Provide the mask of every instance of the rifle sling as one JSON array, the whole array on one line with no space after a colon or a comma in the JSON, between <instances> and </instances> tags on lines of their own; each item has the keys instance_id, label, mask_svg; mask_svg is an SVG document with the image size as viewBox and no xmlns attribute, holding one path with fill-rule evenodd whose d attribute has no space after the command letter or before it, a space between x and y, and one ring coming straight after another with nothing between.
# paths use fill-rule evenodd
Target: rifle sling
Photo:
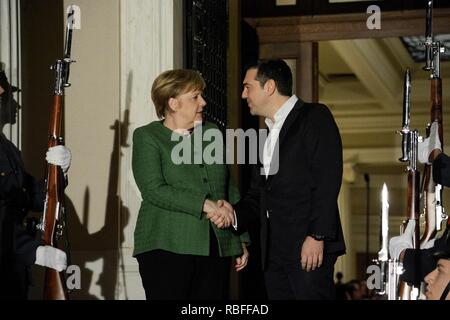
<instances>
[{"instance_id":1,"label":"rifle sling","mask_svg":"<svg viewBox=\"0 0 450 320\"><path fill-rule=\"evenodd\" d=\"M440 298L440 300L446 300L446 298L450 290L450 281L449 281Z\"/></svg>"}]
</instances>

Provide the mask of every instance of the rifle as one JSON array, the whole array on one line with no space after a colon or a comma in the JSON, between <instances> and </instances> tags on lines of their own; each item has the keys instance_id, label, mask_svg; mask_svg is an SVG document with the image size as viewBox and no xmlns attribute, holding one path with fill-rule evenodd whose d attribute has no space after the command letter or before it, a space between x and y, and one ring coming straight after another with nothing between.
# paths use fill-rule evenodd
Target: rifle
<instances>
[{"instance_id":1,"label":"rifle","mask_svg":"<svg viewBox=\"0 0 450 320\"><path fill-rule=\"evenodd\" d=\"M57 241L63 235L64 221L64 189L66 185L66 179L60 167L47 163L46 168L46 175L45 188L46 194L42 221L39 227L42 232L42 239L45 245L57 247ZM49 123L49 133L48 148L63 144L62 130L62 120L64 89L70 86L68 82L70 70L70 64L74 62L71 58L71 53L72 31L73 27L72 20L75 12L72 7L68 14L65 44L64 59L56 61L55 65L50 68L54 70L56 79ZM44 295L44 300L64 300L68 299L68 292L65 280L64 272L59 272L51 268L46 268L45 272Z\"/></svg>"},{"instance_id":2,"label":"rifle","mask_svg":"<svg viewBox=\"0 0 450 320\"><path fill-rule=\"evenodd\" d=\"M402 162L409 162L406 170L408 177L407 200L407 216L402 226L404 231L409 220L415 220L416 223L414 232L413 247L415 249L419 248L419 219L420 215L419 211L420 197L420 173L417 169L417 163L418 157L417 153L418 141L418 130L410 130L410 115L411 93L411 76L409 68L405 71L404 84L403 120L402 130L398 132L402 135L402 156L399 160ZM399 288L399 298L402 300L406 300L415 299L419 289L412 287L403 281L400 281Z\"/></svg>"},{"instance_id":3,"label":"rifle","mask_svg":"<svg viewBox=\"0 0 450 320\"><path fill-rule=\"evenodd\" d=\"M426 18L426 34L424 46L425 46L426 64L423 69L427 71L431 71L430 82L431 80L431 106L430 111L431 121L427 128L427 136L429 136L429 130L431 123L436 122L438 125L439 138L443 147L442 104L442 81L440 77L440 54L444 49L439 42L434 41L432 28L433 8L433 0L427 1ZM424 209L423 213L425 217L425 227L423 235L420 241L420 245L424 244L435 237L437 233L442 227L442 222L446 217L442 203L442 186L434 182L432 174L432 165L426 164L424 168L424 177L422 185L424 200Z\"/></svg>"}]
</instances>

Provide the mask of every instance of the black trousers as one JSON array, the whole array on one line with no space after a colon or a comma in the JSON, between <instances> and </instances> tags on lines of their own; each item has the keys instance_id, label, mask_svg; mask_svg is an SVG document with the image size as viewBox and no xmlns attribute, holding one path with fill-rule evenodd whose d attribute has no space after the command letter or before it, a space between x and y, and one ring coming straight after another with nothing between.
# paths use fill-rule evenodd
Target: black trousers
<instances>
[{"instance_id":1,"label":"black trousers","mask_svg":"<svg viewBox=\"0 0 450 320\"><path fill-rule=\"evenodd\" d=\"M231 257L219 257L216 237L212 229L210 229L211 238L210 241L210 256L184 255L161 250L154 250L140 254L136 256L139 264L139 270L147 300L221 300L228 299L229 281L231 261Z\"/></svg>"},{"instance_id":2,"label":"black trousers","mask_svg":"<svg viewBox=\"0 0 450 320\"><path fill-rule=\"evenodd\" d=\"M298 261L292 262L287 262L278 257L269 257L264 276L269 300L335 300L335 288L333 276L334 274L334 265L338 256L334 254L325 254L323 260L321 267L309 272L302 270L300 262L300 252Z\"/></svg>"}]
</instances>

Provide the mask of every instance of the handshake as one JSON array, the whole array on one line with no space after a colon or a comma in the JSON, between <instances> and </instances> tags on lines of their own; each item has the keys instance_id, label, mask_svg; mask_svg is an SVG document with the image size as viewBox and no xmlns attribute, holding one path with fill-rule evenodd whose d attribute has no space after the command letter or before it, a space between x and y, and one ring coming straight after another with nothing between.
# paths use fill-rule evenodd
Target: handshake
<instances>
[{"instance_id":1,"label":"handshake","mask_svg":"<svg viewBox=\"0 0 450 320\"><path fill-rule=\"evenodd\" d=\"M429 137L418 143L418 158L419 162L426 164L430 164L437 156L442 150L442 145L439 136L439 126L437 121L434 121L431 125L429 133Z\"/></svg>"},{"instance_id":2,"label":"handshake","mask_svg":"<svg viewBox=\"0 0 450 320\"><path fill-rule=\"evenodd\" d=\"M234 210L231 204L224 200L218 200L217 202L207 199L204 203L203 208L203 212L205 212L207 218L219 228L222 229L230 227L235 225L235 217Z\"/></svg>"}]
</instances>

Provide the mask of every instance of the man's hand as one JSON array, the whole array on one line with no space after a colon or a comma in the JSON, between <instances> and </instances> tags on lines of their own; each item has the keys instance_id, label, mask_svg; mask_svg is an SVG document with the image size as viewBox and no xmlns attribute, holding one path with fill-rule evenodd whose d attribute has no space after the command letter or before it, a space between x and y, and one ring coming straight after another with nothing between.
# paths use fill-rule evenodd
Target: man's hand
<instances>
[{"instance_id":1,"label":"man's hand","mask_svg":"<svg viewBox=\"0 0 450 320\"><path fill-rule=\"evenodd\" d=\"M249 254L245 243L242 243L243 253L241 256L236 258L236 263L235 267L237 272L238 272L245 268L248 262Z\"/></svg>"},{"instance_id":2,"label":"man's hand","mask_svg":"<svg viewBox=\"0 0 450 320\"><path fill-rule=\"evenodd\" d=\"M218 199L217 204L220 208L224 207L225 208L229 211L234 211L234 210L231 204L228 202L224 200L219 200Z\"/></svg>"},{"instance_id":3,"label":"man's hand","mask_svg":"<svg viewBox=\"0 0 450 320\"><path fill-rule=\"evenodd\" d=\"M301 265L303 270L309 271L313 271L321 266L323 261L323 253L324 245L323 241L318 241L308 235L302 245L301 254Z\"/></svg>"},{"instance_id":4,"label":"man's hand","mask_svg":"<svg viewBox=\"0 0 450 320\"><path fill-rule=\"evenodd\" d=\"M35 264L54 269L60 272L67 268L67 258L65 252L57 248L50 246L39 246L36 251L36 259Z\"/></svg>"},{"instance_id":5,"label":"man's hand","mask_svg":"<svg viewBox=\"0 0 450 320\"><path fill-rule=\"evenodd\" d=\"M51 164L56 165L61 167L64 173L67 173L71 163L71 154L70 150L66 147L62 145L60 145L49 148L46 154L46 161Z\"/></svg>"},{"instance_id":6,"label":"man's hand","mask_svg":"<svg viewBox=\"0 0 450 320\"><path fill-rule=\"evenodd\" d=\"M402 235L391 238L389 242L389 249L390 257L395 259L399 259L402 252L407 249L413 248L413 240L414 236L415 224L416 223L414 219L410 219L404 232Z\"/></svg>"}]
</instances>

